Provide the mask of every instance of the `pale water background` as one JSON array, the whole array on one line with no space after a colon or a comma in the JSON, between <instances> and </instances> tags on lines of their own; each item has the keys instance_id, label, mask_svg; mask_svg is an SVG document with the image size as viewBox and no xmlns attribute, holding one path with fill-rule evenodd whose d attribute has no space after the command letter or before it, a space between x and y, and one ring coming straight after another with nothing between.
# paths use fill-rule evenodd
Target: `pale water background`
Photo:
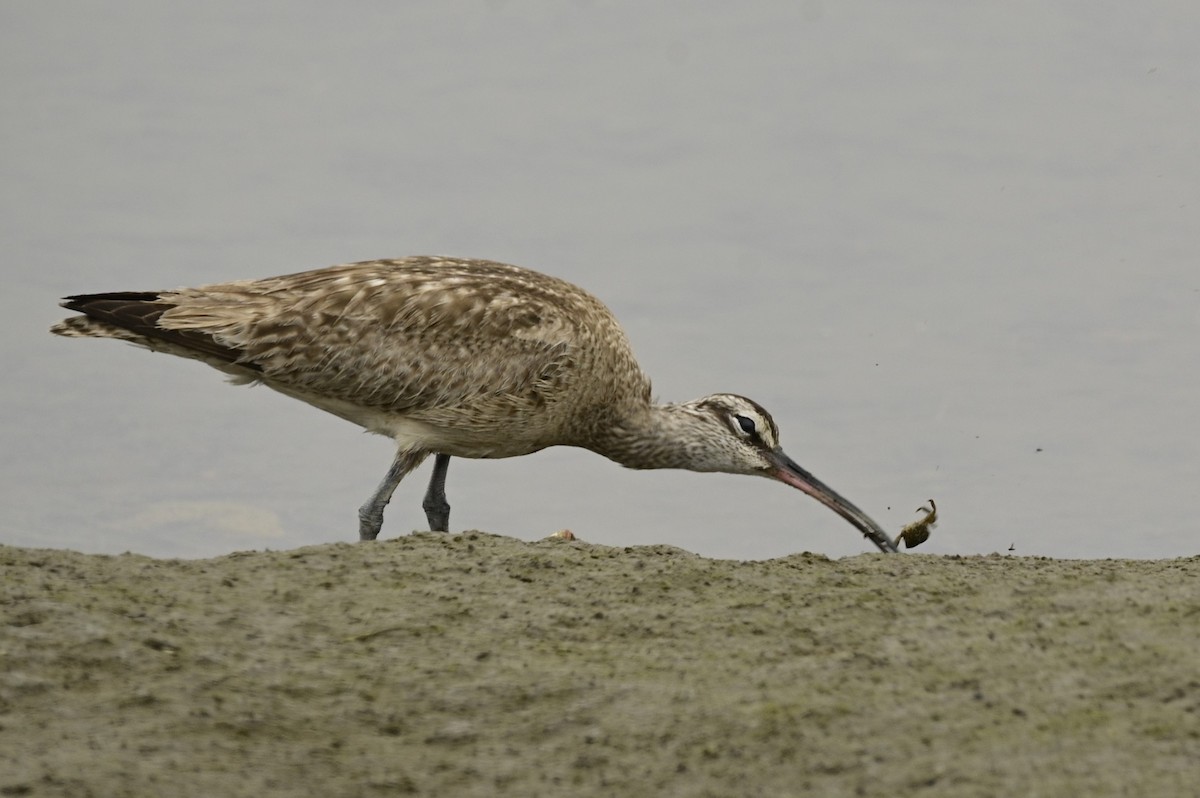
<instances>
[{"instance_id":1,"label":"pale water background","mask_svg":"<svg viewBox=\"0 0 1200 798\"><path fill-rule=\"evenodd\" d=\"M494 258L557 274L592 290L622 319L661 399L682 400L721 390L748 394L773 411L788 453L892 530L915 518L916 506L934 496L944 518L925 551L1078 557L1169 557L1200 552L1200 5L1192 2L874 2L788 3L5 3L0 6L0 193L4 280L0 543L186 557L356 539L356 511L390 464L391 442L263 388L233 388L206 366L104 341L59 340L46 332L65 293L164 288L278 274L362 259L432 253ZM589 541L615 545L667 543L718 558L768 558L808 549L836 556L872 549L844 521L798 492L766 480L679 472L631 472L581 450L555 449L517 460L451 463L452 528L478 528L533 539L565 527ZM422 527L426 468L402 484L385 518L385 538Z\"/></svg>"}]
</instances>

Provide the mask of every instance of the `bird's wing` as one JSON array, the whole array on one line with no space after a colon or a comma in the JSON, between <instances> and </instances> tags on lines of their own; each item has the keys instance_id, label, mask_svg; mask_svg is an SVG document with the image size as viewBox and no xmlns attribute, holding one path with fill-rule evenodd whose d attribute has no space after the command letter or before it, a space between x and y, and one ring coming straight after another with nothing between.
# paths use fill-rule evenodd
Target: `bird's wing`
<instances>
[{"instance_id":1,"label":"bird's wing","mask_svg":"<svg viewBox=\"0 0 1200 798\"><path fill-rule=\"evenodd\" d=\"M552 395L578 345L581 316L594 313L612 317L599 301L568 283L516 267L486 261L412 258L396 261L370 261L261 280L234 282L152 295L153 312L138 309L130 297L124 316L142 319L143 332L150 321L173 345L194 350L200 359L223 358L273 384L293 390L395 412L462 405L509 396L529 402ZM123 325L121 315L111 311L107 323Z\"/></svg>"}]
</instances>

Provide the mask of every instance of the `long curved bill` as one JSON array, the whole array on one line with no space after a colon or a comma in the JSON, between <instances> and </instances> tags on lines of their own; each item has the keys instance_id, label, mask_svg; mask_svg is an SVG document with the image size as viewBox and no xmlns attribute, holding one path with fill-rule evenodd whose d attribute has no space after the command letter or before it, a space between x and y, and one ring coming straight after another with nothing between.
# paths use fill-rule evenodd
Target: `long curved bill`
<instances>
[{"instance_id":1,"label":"long curved bill","mask_svg":"<svg viewBox=\"0 0 1200 798\"><path fill-rule=\"evenodd\" d=\"M774 449L768 456L775 467L769 475L808 494L837 513L858 529L882 551L888 553L898 552L897 544L871 519L860 509L802 468L779 449Z\"/></svg>"}]
</instances>

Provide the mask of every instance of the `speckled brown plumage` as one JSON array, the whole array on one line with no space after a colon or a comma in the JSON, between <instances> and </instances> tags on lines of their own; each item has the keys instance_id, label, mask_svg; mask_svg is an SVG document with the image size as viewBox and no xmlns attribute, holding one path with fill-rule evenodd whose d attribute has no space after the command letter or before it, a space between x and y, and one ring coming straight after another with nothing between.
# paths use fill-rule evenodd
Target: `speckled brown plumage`
<instances>
[{"instance_id":1,"label":"speckled brown plumage","mask_svg":"<svg viewBox=\"0 0 1200 798\"><path fill-rule=\"evenodd\" d=\"M64 336L114 338L206 363L242 382L259 382L397 440L398 455L384 482L360 512L360 537L373 538L379 531L383 509L400 479L432 452L439 456L425 504L432 528L446 527L449 508L442 491L448 457L506 457L530 453L551 445L580 445L633 468L681 468L772 476L812 494L851 521L882 548L888 538L865 515L787 460L778 446L778 430L767 412L753 401L731 394L718 394L685 404L652 404L650 382L637 363L626 336L608 308L589 293L565 281L527 269L489 261L438 257L414 257L347 264L277 277L158 292L126 292L69 296L62 305L83 314L57 323L51 331Z\"/></svg>"}]
</instances>

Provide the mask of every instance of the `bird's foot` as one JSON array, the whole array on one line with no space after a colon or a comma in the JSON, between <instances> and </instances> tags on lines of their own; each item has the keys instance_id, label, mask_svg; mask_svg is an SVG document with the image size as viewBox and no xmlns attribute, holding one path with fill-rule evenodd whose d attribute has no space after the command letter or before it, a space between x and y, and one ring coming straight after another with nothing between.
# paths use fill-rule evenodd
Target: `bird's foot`
<instances>
[{"instance_id":1,"label":"bird's foot","mask_svg":"<svg viewBox=\"0 0 1200 798\"><path fill-rule=\"evenodd\" d=\"M366 505L359 510L360 525L359 529L360 541L368 541L376 539L381 529L383 520L382 509L376 511Z\"/></svg>"},{"instance_id":2,"label":"bird's foot","mask_svg":"<svg viewBox=\"0 0 1200 798\"><path fill-rule=\"evenodd\" d=\"M450 507L443 495L440 500L427 497L422 506L425 511L430 530L436 532L448 532Z\"/></svg>"}]
</instances>

